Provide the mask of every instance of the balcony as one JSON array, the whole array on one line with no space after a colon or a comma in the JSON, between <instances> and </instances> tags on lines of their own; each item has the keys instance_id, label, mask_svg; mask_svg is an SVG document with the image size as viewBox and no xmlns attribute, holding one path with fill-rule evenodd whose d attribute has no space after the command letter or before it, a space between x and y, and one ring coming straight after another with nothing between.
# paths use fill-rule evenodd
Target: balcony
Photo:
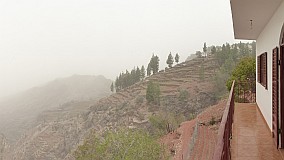
<instances>
[{"instance_id":1,"label":"balcony","mask_svg":"<svg viewBox=\"0 0 284 160\"><path fill-rule=\"evenodd\" d=\"M216 147L213 160L265 160L269 159L274 160L284 160L284 151L281 149L278 150L274 144L272 137L271 132L266 123L260 111L255 103L235 103L234 100L248 100L244 97L248 97L253 100L255 92L251 91L248 92L244 91L245 86L240 89L238 83L238 87L235 87L233 82L227 103L218 132L218 139ZM235 97L235 93L237 94Z\"/></svg>"},{"instance_id":2,"label":"balcony","mask_svg":"<svg viewBox=\"0 0 284 160\"><path fill-rule=\"evenodd\" d=\"M272 138L270 130L267 125L258 108L256 104L248 103L235 103L234 120L232 132L231 149L231 154L232 160L269 160L267 159L274 160L284 160L281 153L282 150L277 150Z\"/></svg>"}]
</instances>

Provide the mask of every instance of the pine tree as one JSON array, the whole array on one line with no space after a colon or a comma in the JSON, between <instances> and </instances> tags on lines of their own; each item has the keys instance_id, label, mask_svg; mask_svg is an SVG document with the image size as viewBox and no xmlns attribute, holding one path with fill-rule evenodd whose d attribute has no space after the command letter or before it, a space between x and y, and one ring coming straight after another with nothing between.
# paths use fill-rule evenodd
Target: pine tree
<instances>
[{"instance_id":1,"label":"pine tree","mask_svg":"<svg viewBox=\"0 0 284 160\"><path fill-rule=\"evenodd\" d=\"M140 81L141 77L141 69L140 71L139 67L136 68L135 77L135 83Z\"/></svg>"},{"instance_id":2,"label":"pine tree","mask_svg":"<svg viewBox=\"0 0 284 160\"><path fill-rule=\"evenodd\" d=\"M151 74L152 69L151 68L151 64L149 62L147 69L147 76L150 76Z\"/></svg>"},{"instance_id":3,"label":"pine tree","mask_svg":"<svg viewBox=\"0 0 284 160\"><path fill-rule=\"evenodd\" d=\"M211 50L211 54L215 54L216 52L216 47L214 46L212 46Z\"/></svg>"},{"instance_id":4,"label":"pine tree","mask_svg":"<svg viewBox=\"0 0 284 160\"><path fill-rule=\"evenodd\" d=\"M115 84L116 92L120 91L119 90L119 79L120 78L116 77Z\"/></svg>"},{"instance_id":5,"label":"pine tree","mask_svg":"<svg viewBox=\"0 0 284 160\"><path fill-rule=\"evenodd\" d=\"M112 83L110 87L112 93L113 91L114 93L114 84Z\"/></svg>"},{"instance_id":6,"label":"pine tree","mask_svg":"<svg viewBox=\"0 0 284 160\"><path fill-rule=\"evenodd\" d=\"M180 55L179 57L178 53L176 53L175 58L175 62L178 63L179 61Z\"/></svg>"},{"instance_id":7,"label":"pine tree","mask_svg":"<svg viewBox=\"0 0 284 160\"><path fill-rule=\"evenodd\" d=\"M123 79L124 80L124 84L123 88L125 88L129 86L131 79L130 81L130 77L131 77L129 72L127 69L125 75Z\"/></svg>"},{"instance_id":8,"label":"pine tree","mask_svg":"<svg viewBox=\"0 0 284 160\"><path fill-rule=\"evenodd\" d=\"M230 54L231 50L231 47L229 43L226 43L226 47L225 45L226 49L226 54Z\"/></svg>"},{"instance_id":9,"label":"pine tree","mask_svg":"<svg viewBox=\"0 0 284 160\"><path fill-rule=\"evenodd\" d=\"M238 49L237 44L233 44L232 47L231 51L231 55L233 60L237 59L238 55ZM232 62L235 64L238 62L236 61Z\"/></svg>"},{"instance_id":10,"label":"pine tree","mask_svg":"<svg viewBox=\"0 0 284 160\"><path fill-rule=\"evenodd\" d=\"M173 62L174 62L172 54L170 53L168 56L168 58L166 62L168 64L169 68L172 68Z\"/></svg>"},{"instance_id":11,"label":"pine tree","mask_svg":"<svg viewBox=\"0 0 284 160\"><path fill-rule=\"evenodd\" d=\"M151 59L148 65L147 70L147 76L150 76L152 71L153 75L154 74L158 72L159 70L159 58L158 56L153 54Z\"/></svg>"},{"instance_id":12,"label":"pine tree","mask_svg":"<svg viewBox=\"0 0 284 160\"><path fill-rule=\"evenodd\" d=\"M159 70L159 57L156 55L157 56L153 55L151 59L150 64L151 69L153 72L153 74L157 73Z\"/></svg>"},{"instance_id":13,"label":"pine tree","mask_svg":"<svg viewBox=\"0 0 284 160\"><path fill-rule=\"evenodd\" d=\"M142 65L141 69L140 73L141 71L140 78L142 81L145 77L145 71L146 73L144 66L145 65Z\"/></svg>"},{"instance_id":14,"label":"pine tree","mask_svg":"<svg viewBox=\"0 0 284 160\"><path fill-rule=\"evenodd\" d=\"M127 86L134 85L132 84L136 83L136 70L134 67L131 71L130 75L129 75L128 80L129 84L128 82Z\"/></svg>"},{"instance_id":15,"label":"pine tree","mask_svg":"<svg viewBox=\"0 0 284 160\"><path fill-rule=\"evenodd\" d=\"M203 51L206 57L207 50L206 41L204 44Z\"/></svg>"},{"instance_id":16,"label":"pine tree","mask_svg":"<svg viewBox=\"0 0 284 160\"><path fill-rule=\"evenodd\" d=\"M240 41L239 45L240 55L244 55L245 53L245 49L244 44Z\"/></svg>"}]
</instances>

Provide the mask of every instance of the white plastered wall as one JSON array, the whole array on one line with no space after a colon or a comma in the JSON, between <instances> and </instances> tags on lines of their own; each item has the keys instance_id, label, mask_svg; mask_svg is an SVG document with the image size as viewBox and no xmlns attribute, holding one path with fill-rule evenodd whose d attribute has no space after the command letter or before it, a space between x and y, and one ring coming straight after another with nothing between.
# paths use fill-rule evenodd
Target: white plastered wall
<instances>
[{"instance_id":1,"label":"white plastered wall","mask_svg":"<svg viewBox=\"0 0 284 160\"><path fill-rule=\"evenodd\" d=\"M283 1L269 22L263 30L259 36L256 41L257 56L265 52L267 52L267 83L268 87L267 90L259 83L257 81L256 86L256 90L257 94L256 97L256 101L270 129L272 130L272 51L276 46L279 47L279 41L281 30L284 20L284 3Z\"/></svg>"}]
</instances>

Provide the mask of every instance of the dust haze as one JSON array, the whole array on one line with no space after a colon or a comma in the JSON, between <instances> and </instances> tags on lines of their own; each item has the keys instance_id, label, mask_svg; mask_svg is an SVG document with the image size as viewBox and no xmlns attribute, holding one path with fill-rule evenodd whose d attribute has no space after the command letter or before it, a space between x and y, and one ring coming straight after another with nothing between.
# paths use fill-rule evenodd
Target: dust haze
<instances>
[{"instance_id":1,"label":"dust haze","mask_svg":"<svg viewBox=\"0 0 284 160\"><path fill-rule=\"evenodd\" d=\"M160 58L161 68L165 67L168 53L180 53L182 62L189 55L201 49L205 38L208 45L217 45L226 42L234 42L233 35L229 0L212 1L208 0L183 0L179 1L169 0L145 0L141 1L133 0L82 0L78 1L72 0L52 0L46 1L28 0L24 1L14 0L1 0L0 5L0 76L0 97L7 96L47 82L56 78L70 76L75 74L86 75L101 75L114 80L118 73L126 69L130 70L135 66L147 65L153 53L157 54Z\"/></svg>"},{"instance_id":2,"label":"dust haze","mask_svg":"<svg viewBox=\"0 0 284 160\"><path fill-rule=\"evenodd\" d=\"M157 113L165 113L169 115L175 115L170 120L181 118L174 122L177 127L182 121L192 119L204 109L212 104L216 104L218 100L212 79L222 67L213 55L217 55L225 50L230 52L233 47L226 43L234 43L232 20L229 0L122 0L48 0L43 1L35 0L0 0L0 154L0 160L21 159L76 159L73 154L93 131L102 135L107 131L119 129L121 127L146 129L150 132L156 132L151 129L150 118ZM195 56L196 51L201 51L206 41L209 50L215 47L215 53L211 56ZM137 66L146 68L153 54L158 55L160 62L154 56L145 78L145 69L132 69ZM253 45L239 43L234 45L237 53L241 53L236 46L242 46L249 52ZM166 60L170 52L180 58L169 58L169 68L164 69L167 65ZM130 71L120 77L113 87L113 82L119 74L126 70ZM224 64L233 65L231 56L227 62L223 55ZM218 77L222 85L227 75ZM168 124L168 131L174 129ZM205 46L203 55L207 55L206 50ZM191 55L191 60L185 61ZM225 85L222 89L226 91ZM154 81L158 83L148 83Z\"/></svg>"}]
</instances>

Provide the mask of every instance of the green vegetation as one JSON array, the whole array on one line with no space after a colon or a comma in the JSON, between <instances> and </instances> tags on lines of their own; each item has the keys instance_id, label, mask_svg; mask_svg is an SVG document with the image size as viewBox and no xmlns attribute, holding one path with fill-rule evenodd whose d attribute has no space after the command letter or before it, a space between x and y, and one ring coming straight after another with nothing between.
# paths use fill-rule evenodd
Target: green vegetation
<instances>
[{"instance_id":1,"label":"green vegetation","mask_svg":"<svg viewBox=\"0 0 284 160\"><path fill-rule=\"evenodd\" d=\"M187 102L188 98L189 98L189 94L187 90L179 90L179 97L178 98L180 102Z\"/></svg>"},{"instance_id":2,"label":"green vegetation","mask_svg":"<svg viewBox=\"0 0 284 160\"><path fill-rule=\"evenodd\" d=\"M151 133L154 135L159 137L167 133L167 118L166 120L163 116L159 115L151 115L153 116L149 117L149 121L151 125L150 131L151 129L152 131Z\"/></svg>"},{"instance_id":3,"label":"green vegetation","mask_svg":"<svg viewBox=\"0 0 284 160\"><path fill-rule=\"evenodd\" d=\"M198 51L196 51L196 55L198 58L202 57L202 52Z\"/></svg>"},{"instance_id":4,"label":"green vegetation","mask_svg":"<svg viewBox=\"0 0 284 160\"><path fill-rule=\"evenodd\" d=\"M132 69L130 73L129 72L127 69L125 73L124 72L120 73L120 75L116 78L115 83L115 88L117 92L138 82L142 80L145 76L145 71L144 66L142 66L140 71L139 67L135 68L135 67Z\"/></svg>"},{"instance_id":5,"label":"green vegetation","mask_svg":"<svg viewBox=\"0 0 284 160\"><path fill-rule=\"evenodd\" d=\"M206 56L207 48L206 43L205 41L203 48L203 52Z\"/></svg>"},{"instance_id":6,"label":"green vegetation","mask_svg":"<svg viewBox=\"0 0 284 160\"><path fill-rule=\"evenodd\" d=\"M145 77L146 72L144 66L143 64L141 68L140 78L142 81Z\"/></svg>"},{"instance_id":7,"label":"green vegetation","mask_svg":"<svg viewBox=\"0 0 284 160\"><path fill-rule=\"evenodd\" d=\"M82 145L76 150L75 154L75 158L78 160L126 160L152 160L167 159L166 155L165 150L153 137L146 132L142 130L122 129L116 132L112 131L107 132L103 138L98 138L101 136L94 134Z\"/></svg>"},{"instance_id":8,"label":"green vegetation","mask_svg":"<svg viewBox=\"0 0 284 160\"><path fill-rule=\"evenodd\" d=\"M150 76L151 74L151 67L149 62L147 69L147 76Z\"/></svg>"},{"instance_id":9,"label":"green vegetation","mask_svg":"<svg viewBox=\"0 0 284 160\"><path fill-rule=\"evenodd\" d=\"M151 117L146 116L142 113L137 113L138 119L144 120L144 117L148 117L150 124L147 124L147 131L141 130L131 130L127 129L116 131L109 131L102 136L94 135L78 148L75 154L76 159L139 159L167 159L164 148L157 143L157 139L166 134L173 131L178 128L181 122L195 118L201 109L190 104L193 103L189 97L189 92L184 89L180 89L178 95L161 97L160 85L150 80L147 85L146 95L137 96L133 102L117 105L115 112L125 116L124 112L128 112L129 106L133 106L137 107L144 106L146 98L148 111L154 113ZM212 71L217 75L211 79L215 85L214 95L218 98L224 95L227 91L225 84L230 87L233 79L240 80L244 80L249 77L254 79L255 75L255 43L240 43L231 45L227 43L220 46L208 46L204 42L203 52L197 50L196 54L200 58L198 71L199 73L200 81L204 81L208 68L207 63L202 63L203 57L209 55L212 59L208 58L209 62L213 64ZM146 74L150 76L157 73L159 69L159 56L153 55L145 71L144 66L135 68L130 72L120 73L115 82L111 87L114 86L117 91L144 79ZM172 67L174 62L179 63L179 56L177 53L173 59L171 52L168 56L167 63L169 67ZM217 118L212 116L211 120L206 124L213 125L218 122ZM137 114L132 109L130 115ZM178 107L185 106L181 109Z\"/></svg>"},{"instance_id":10,"label":"green vegetation","mask_svg":"<svg viewBox=\"0 0 284 160\"><path fill-rule=\"evenodd\" d=\"M174 60L172 55L171 52L168 56L166 63L168 64L169 68L173 68L172 67Z\"/></svg>"},{"instance_id":11,"label":"green vegetation","mask_svg":"<svg viewBox=\"0 0 284 160\"><path fill-rule=\"evenodd\" d=\"M256 52L255 46L255 42L249 43L242 43L242 42L235 44L231 45L227 43L222 45L223 46L212 46L211 48L211 52L213 51L215 53L210 53L216 58L217 62L220 67L217 72L215 77L213 77L215 88L215 94L218 98L222 96L227 92L227 88L225 84L229 84L229 82L227 83L228 79L231 78L234 69L241 59L245 57L251 57L251 59L255 59L255 50ZM215 50L215 49L212 48L216 48L216 53Z\"/></svg>"},{"instance_id":12,"label":"green vegetation","mask_svg":"<svg viewBox=\"0 0 284 160\"><path fill-rule=\"evenodd\" d=\"M233 80L236 80L236 82L243 81L250 79L255 80L256 64L255 58L249 57L245 57L241 59L241 60L237 65L233 71L231 76L228 80L226 84L228 91L229 89L230 91Z\"/></svg>"},{"instance_id":13,"label":"green vegetation","mask_svg":"<svg viewBox=\"0 0 284 160\"><path fill-rule=\"evenodd\" d=\"M158 113L149 117L149 121L151 125L150 132L152 134L155 136L159 137L176 129L179 127L180 123L185 121L185 117L181 114L173 114L175 113L161 111L161 112Z\"/></svg>"},{"instance_id":14,"label":"green vegetation","mask_svg":"<svg viewBox=\"0 0 284 160\"><path fill-rule=\"evenodd\" d=\"M214 116L212 116L210 122L209 120L209 125L213 125L217 123L217 121L216 121Z\"/></svg>"},{"instance_id":15,"label":"green vegetation","mask_svg":"<svg viewBox=\"0 0 284 160\"><path fill-rule=\"evenodd\" d=\"M160 105L160 88L159 84L155 83L151 81L150 81L147 86L146 95L146 99L148 103L151 103L156 105Z\"/></svg>"},{"instance_id":16,"label":"green vegetation","mask_svg":"<svg viewBox=\"0 0 284 160\"><path fill-rule=\"evenodd\" d=\"M158 56L153 54L151 59L148 65L147 70L147 76L150 76L152 73L155 74L159 71L159 58Z\"/></svg>"},{"instance_id":17,"label":"green vegetation","mask_svg":"<svg viewBox=\"0 0 284 160\"><path fill-rule=\"evenodd\" d=\"M212 46L211 51L211 52L212 55L216 54L216 50L217 51L215 46Z\"/></svg>"},{"instance_id":18,"label":"green vegetation","mask_svg":"<svg viewBox=\"0 0 284 160\"><path fill-rule=\"evenodd\" d=\"M176 53L175 58L175 62L178 63L179 61L180 56L178 55L180 54Z\"/></svg>"}]
</instances>

